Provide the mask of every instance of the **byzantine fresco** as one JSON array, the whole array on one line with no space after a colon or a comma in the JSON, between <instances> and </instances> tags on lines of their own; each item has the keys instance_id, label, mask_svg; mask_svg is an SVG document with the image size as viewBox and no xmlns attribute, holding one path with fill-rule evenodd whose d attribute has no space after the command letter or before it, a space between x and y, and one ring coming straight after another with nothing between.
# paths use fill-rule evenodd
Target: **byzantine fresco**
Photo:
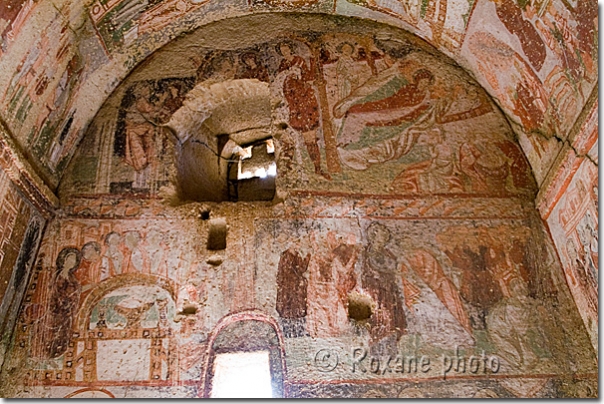
<instances>
[{"instance_id":1,"label":"byzantine fresco","mask_svg":"<svg viewBox=\"0 0 604 404\"><path fill-rule=\"evenodd\" d=\"M337 379L373 377L368 373L350 373L351 347L363 347L371 355L395 355L406 350L433 357L461 350L467 353L483 351L501 358L501 372L516 374L530 370L534 374L555 369L562 352L551 333L561 323L551 312L561 297L565 281L552 278L549 272L556 261L552 248L536 248L535 234L526 222L482 221L471 226L464 221L364 221L333 220L311 221L302 219L297 221L276 220L257 223L257 269L259 278L266 279L267 283L257 282L258 306L280 319L287 348L302 355L309 350L328 347L341 356L341 365L327 373L290 361L290 373L294 379L320 378ZM356 296L365 296L373 307L369 319L359 321L349 318L347 310ZM274 283L278 289L271 294Z\"/></svg>"},{"instance_id":2,"label":"byzantine fresco","mask_svg":"<svg viewBox=\"0 0 604 404\"><path fill-rule=\"evenodd\" d=\"M559 150L555 142L547 141L555 132L566 136L589 98L597 80L597 12L597 4L593 2L570 2L559 0L532 2L505 0L495 0L487 2L478 2L474 14L475 24L470 24L462 52L472 67L481 73L483 83L499 101L502 107L522 128L528 141L525 148L539 182L543 179ZM502 27L509 35L495 37L491 32ZM544 133L545 138L537 134ZM505 78L501 73L505 71Z\"/></svg>"},{"instance_id":3,"label":"byzantine fresco","mask_svg":"<svg viewBox=\"0 0 604 404\"><path fill-rule=\"evenodd\" d=\"M291 396L346 396L385 397L449 396L503 397L594 396L598 366L570 294L585 293L585 307L592 311L597 289L597 210L591 207L597 199L597 171L587 164L571 182L568 200L563 198L551 217L567 226L553 234L564 271L532 205L536 187L529 165L504 118L481 88L466 75L416 42L357 33L296 32L218 49L200 45L186 50L187 67L172 73L144 66L114 92L90 126L61 186L61 195L67 197L58 218L49 224L19 312L6 366L20 382L5 386L23 395L63 397L81 394L140 397L154 393L193 397L200 395L201 381L209 375L205 359L209 344L228 320L263 318L275 326L286 359ZM283 133L276 139L281 186L291 194L289 199L273 206L216 204L170 207L161 202L161 190L173 177L175 139L162 127L182 104L191 88L238 80L268 82L274 107L272 124ZM202 4L186 1L96 3L90 10L109 54L135 41L148 20L161 28ZM462 15L447 21L443 1L429 1L419 10L418 26L433 18L434 34L455 39L461 22L465 26L473 4L453 8ZM501 41L494 46L505 54L494 66L526 64L515 91L524 92L552 62L550 48L540 70L520 53L522 49ZM229 222L228 249L219 252L206 250L207 225L201 213L210 211ZM68 107L59 114L75 130L67 130L63 145L40 135L36 141L53 143L55 160L63 162L82 125ZM21 221L19 238L35 243L35 225L1 204L5 217ZM92 60L76 58L73 69L82 76L64 82L71 101ZM24 95L33 84L29 77L43 70L25 68L14 75ZM542 107L528 96L509 96L521 111ZM536 128L552 121L547 113L526 112ZM12 260L29 263L29 257L13 243ZM371 308L371 316L351 318L351 307ZM34 46L28 64L47 66ZM421 390L403 379L433 378ZM521 22L515 37L534 35ZM256 1L273 7L296 2ZM489 34L472 32L467 38L487 39ZM447 375L445 357L457 363ZM32 109L24 108L26 119L37 119ZM390 369L389 357L405 356ZM485 10L483 3L474 10L473 19ZM573 380L551 375L573 373ZM21 110L19 95L12 110ZM64 136L55 127L47 133ZM537 45L534 61L542 56Z\"/></svg>"},{"instance_id":4,"label":"byzantine fresco","mask_svg":"<svg viewBox=\"0 0 604 404\"><path fill-rule=\"evenodd\" d=\"M577 315L562 308L570 304L563 279L551 274L557 260L541 229L527 218L511 219L352 219L348 218L256 219L253 226L237 225L237 216L229 216L235 242L222 252L207 251L199 241L207 236L190 213L176 224L171 220L64 219L51 224L19 315L10 366L27 357L23 370L24 383L83 387L93 383L148 383L167 387L179 383L192 387L205 375L204 353L213 332L228 316L268 317L278 329L290 380L300 384L309 379L341 381L414 377L442 377L441 358L470 357L486 357L480 371L453 370L444 380L497 373L513 376L498 383L500 391L523 397L535 395L545 387L551 375L561 373L572 359L582 374L591 374L593 356L583 348L587 338L576 331ZM377 358L402 355L433 359L428 371L397 371L395 366L386 374L375 370ZM327 373L316 355L326 348L338 354L341 362ZM352 320L349 309L359 299L369 303L372 313L367 319ZM365 352L367 360L355 357L355 347ZM127 360L136 354L137 362Z\"/></svg>"},{"instance_id":5,"label":"byzantine fresco","mask_svg":"<svg viewBox=\"0 0 604 404\"><path fill-rule=\"evenodd\" d=\"M402 22L405 28L410 27L422 37L427 38L438 47L460 53L480 75L480 80L501 103L502 108L521 124L525 133L540 130L550 134L557 132L567 133L587 100L597 78L597 4L593 2L572 2L561 0L531 1L500 0L478 1L413 1L399 2L372 0L349 0L339 3L338 11L344 14L377 18L393 17ZM534 164L547 166L552 162L539 155ZM493 28L497 31L501 29L507 34L492 37ZM501 69L491 69L495 64L501 65Z\"/></svg>"},{"instance_id":6,"label":"byzantine fresco","mask_svg":"<svg viewBox=\"0 0 604 404\"><path fill-rule=\"evenodd\" d=\"M130 191L149 190L153 193L157 191L161 185L165 185L169 179L169 174L166 170L166 166L170 163L169 156L175 154L170 144L171 139L167 138L166 134L158 126L167 122L172 113L180 107L185 94L191 88L193 81L189 79L166 79L162 80L139 82L128 89L122 100L117 119L117 124L113 147L113 158L126 164L134 173L134 182L125 186L131 186ZM122 186L121 182L115 183L111 182L110 187L118 187ZM114 164L110 169L119 170L120 164ZM162 160L160 156L167 156L168 160Z\"/></svg>"},{"instance_id":7,"label":"byzantine fresco","mask_svg":"<svg viewBox=\"0 0 604 404\"><path fill-rule=\"evenodd\" d=\"M75 144L82 134L83 124L74 98L78 93L83 81L97 65L96 56L90 41L80 42L80 38L88 27L82 19L81 10L66 3L59 8L33 1L3 2L8 11L0 15L9 17L5 32L7 40L3 40L3 51L7 52L2 61L4 72L0 80L0 104L3 108L3 120L10 129L17 143L22 147L31 149L32 162L55 182L74 150ZM24 30L25 40L19 47L11 48L14 38L20 30ZM32 24L37 28L36 35L29 38ZM91 51L83 52L83 48ZM78 26L79 31L73 29Z\"/></svg>"},{"instance_id":8,"label":"byzantine fresco","mask_svg":"<svg viewBox=\"0 0 604 404\"><path fill-rule=\"evenodd\" d=\"M10 0L3 2L0 6L0 37L2 40L2 46L0 46L0 55L6 52L19 33L24 22L35 7L37 1L33 0Z\"/></svg>"},{"instance_id":9,"label":"byzantine fresco","mask_svg":"<svg viewBox=\"0 0 604 404\"><path fill-rule=\"evenodd\" d=\"M204 5L210 0L157 0L149 2L144 2L128 0L118 1L97 0L92 3L89 9L90 16L108 54L123 46L131 44L141 35L159 30L176 21L180 18Z\"/></svg>"},{"instance_id":10,"label":"byzantine fresco","mask_svg":"<svg viewBox=\"0 0 604 404\"><path fill-rule=\"evenodd\" d=\"M32 206L11 181L3 170L0 171L0 312L2 320L0 327L0 364L4 361L18 313L19 306L26 290L44 227L45 221L37 210Z\"/></svg>"},{"instance_id":11,"label":"byzantine fresco","mask_svg":"<svg viewBox=\"0 0 604 404\"><path fill-rule=\"evenodd\" d=\"M117 73L120 78L151 53L181 32L188 31L216 17L227 18L251 12L282 11L311 11L366 18L409 29L471 68L482 85L495 97L508 115L523 127L516 130L524 140L523 146L540 181L545 174L559 150L551 133L567 134L593 89L597 74L597 9L592 2L575 2L563 0L532 1L492 0L482 2L461 0L397 1L274 1L254 0L213 3L205 0L123 1L96 0L89 8L66 1L59 11L37 1L4 1L0 19L4 74L0 74L0 98L5 111L11 111L5 119L24 147L35 146L36 165L57 181L101 101L89 110L75 108L99 94L111 93L120 80L110 82L108 72ZM489 32L501 32L496 41L488 37ZM85 82L92 74L96 78L95 86ZM22 50L11 47L18 37ZM49 64L53 64L58 70L51 73ZM488 69L494 65L501 66L497 69ZM545 139L536 133L546 133ZM25 49L31 54L24 58Z\"/></svg>"},{"instance_id":12,"label":"byzantine fresco","mask_svg":"<svg viewBox=\"0 0 604 404\"><path fill-rule=\"evenodd\" d=\"M313 40L301 37L284 38L238 50L212 51L194 55L200 62L194 77L138 81L125 84L109 103L119 108L109 106L101 111L90 128L83 142L98 147L82 147L63 188L72 193L154 193L168 182L171 150L166 144L170 140L161 127L182 104L186 94L194 85L210 86L214 83L250 79L269 83L275 102L273 125L284 123L287 128L280 140L280 173L286 177L285 187L296 190L299 182L315 190L382 195L470 194L531 196L535 187L529 166L504 119L481 89L461 72L407 41L383 41L372 37L353 34L328 34ZM113 136L113 152L109 155L110 145L98 145L108 136ZM154 161L156 153L166 159Z\"/></svg>"},{"instance_id":13,"label":"byzantine fresco","mask_svg":"<svg viewBox=\"0 0 604 404\"><path fill-rule=\"evenodd\" d=\"M75 36L69 28L69 21L58 17L43 31L38 39L22 58L17 67L12 73L8 86L2 95L6 114L7 123L18 132L25 123L35 104L49 105L40 114L36 119L34 130L40 130L51 115L63 114L62 109L67 108L72 89L78 80L81 69L81 56L74 52L75 45ZM48 150L49 144L44 144L44 151ZM33 133L28 136L37 136L39 133ZM31 143L35 143L37 139L32 139ZM61 78L57 83L57 76Z\"/></svg>"},{"instance_id":14,"label":"byzantine fresco","mask_svg":"<svg viewBox=\"0 0 604 404\"><path fill-rule=\"evenodd\" d=\"M422 37L430 39L432 43L440 47L451 50L458 49L463 42L467 26L475 4L474 0L452 1L434 0L422 1L418 0L404 1L370 0L346 0L338 3L338 11L344 14L362 15L368 14L366 10L372 10L377 17L391 16L411 27Z\"/></svg>"},{"instance_id":15,"label":"byzantine fresco","mask_svg":"<svg viewBox=\"0 0 604 404\"><path fill-rule=\"evenodd\" d=\"M185 95L191 88L194 82L194 78L171 78L158 80L148 80L137 82L127 88L117 108L108 107L104 108L88 130L88 134L82 142L83 147L76 158L78 176L67 184L79 193L122 194L128 193L133 194L156 195L162 186L168 185L174 171L174 138L161 127L181 105Z\"/></svg>"},{"instance_id":16,"label":"byzantine fresco","mask_svg":"<svg viewBox=\"0 0 604 404\"><path fill-rule=\"evenodd\" d=\"M548 221L555 242L561 252L560 257L564 267L568 284L574 296L592 340L592 344L596 347L598 338L598 236L598 169L591 161L584 159L572 177L564 193L557 202L551 212Z\"/></svg>"},{"instance_id":17,"label":"byzantine fresco","mask_svg":"<svg viewBox=\"0 0 604 404\"><path fill-rule=\"evenodd\" d=\"M598 100L592 100L589 111L571 135L572 151L570 147L557 159L556 168L549 176L537 201L538 208L547 222L564 267L568 284L574 296L585 324L590 333L593 346L597 347L598 277L598 170Z\"/></svg>"},{"instance_id":18,"label":"byzantine fresco","mask_svg":"<svg viewBox=\"0 0 604 404\"><path fill-rule=\"evenodd\" d=\"M68 222L58 228L51 227L50 232L66 244L61 245L49 240L42 246L35 274L19 317L23 332L15 338L27 347L32 369L37 369L42 377L78 382L91 382L116 379L115 369L120 368L119 380L172 380L178 372L178 349L175 337L199 339L199 330L203 328L203 315L192 315L185 310L205 300L205 283L197 277L200 268L194 250L188 242L179 243L176 230L164 231L158 227L123 230L121 226L106 222L96 223L82 227L82 223ZM124 361L128 354L135 355L142 361L129 366ZM188 366L185 359L181 365L184 375ZM123 356L113 354L118 351L125 352ZM52 376L45 376L45 372L51 372Z\"/></svg>"}]
</instances>

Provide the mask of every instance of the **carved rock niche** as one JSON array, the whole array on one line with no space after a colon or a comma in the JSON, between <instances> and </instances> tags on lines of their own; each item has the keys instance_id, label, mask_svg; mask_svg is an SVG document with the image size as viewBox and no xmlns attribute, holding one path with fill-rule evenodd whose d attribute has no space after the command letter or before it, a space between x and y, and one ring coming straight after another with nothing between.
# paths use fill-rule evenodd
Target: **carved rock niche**
<instances>
[{"instance_id":1,"label":"carved rock niche","mask_svg":"<svg viewBox=\"0 0 604 404\"><path fill-rule=\"evenodd\" d=\"M178 181L182 199L198 201L213 201L217 202L229 200L228 172L230 165L242 147L270 137L271 117L271 102L269 84L255 79L237 79L218 82L204 82L199 84L189 92L181 108L176 111L166 126L174 133L178 140L177 157L177 165Z\"/></svg>"}]
</instances>

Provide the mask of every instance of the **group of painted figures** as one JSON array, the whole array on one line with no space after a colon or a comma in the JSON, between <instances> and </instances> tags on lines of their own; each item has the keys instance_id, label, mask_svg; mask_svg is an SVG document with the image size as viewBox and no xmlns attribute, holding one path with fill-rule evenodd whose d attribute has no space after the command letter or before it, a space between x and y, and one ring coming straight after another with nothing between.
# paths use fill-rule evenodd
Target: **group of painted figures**
<instances>
[{"instance_id":1,"label":"group of painted figures","mask_svg":"<svg viewBox=\"0 0 604 404\"><path fill-rule=\"evenodd\" d=\"M116 232L106 234L102 248L95 240L85 243L80 249L72 247L63 248L57 256L55 266L46 279L40 278L38 282L46 283L46 289L41 289L35 299L37 303L26 315L36 326L45 342L44 346L38 348L36 354L43 357L56 358L64 353L73 331L73 325L83 298L102 282L120 275L137 273L151 275L161 278L175 277L174 273L168 271L169 262L167 246L163 240L163 234L156 230L149 230L142 241L140 232L130 231L122 235Z\"/></svg>"},{"instance_id":2,"label":"group of painted figures","mask_svg":"<svg viewBox=\"0 0 604 404\"><path fill-rule=\"evenodd\" d=\"M507 359L514 367L520 367L536 360L535 344L540 344L541 325L530 317L538 314L540 293L555 293L553 285L536 283L535 265L527 253L526 241L520 238L507 242L500 242L488 231L481 232L478 238L467 243L451 241L452 236L459 237L463 234L442 235L442 244L446 245L441 252L429 247L411 247L399 253L396 240L388 226L375 221L366 228L366 246L361 250L352 234L344 238L332 231L328 232L323 246L311 235L311 252L304 256L294 245L281 253L277 274L276 310L280 317L285 337L294 338L306 337L319 338L341 337L351 334L354 327L368 330L371 344L394 347L404 334L419 334L428 343L448 349L457 345L473 346L476 342L475 331L486 331L498 350L509 355ZM348 309L351 296L356 295L368 296L372 312L368 319L350 320ZM532 329L528 335L522 335L522 329Z\"/></svg>"},{"instance_id":3,"label":"group of painted figures","mask_svg":"<svg viewBox=\"0 0 604 404\"><path fill-rule=\"evenodd\" d=\"M343 169L363 172L375 165L402 164L394 178L390 179L393 193L484 193L526 190L532 186L529 167L521 151L506 134L483 134L462 139L459 134L448 130L448 125L493 113L493 107L483 91L462 81L457 77L447 77L440 69L438 75L430 65L442 63L408 44L395 44L371 40L371 47L359 45L369 38L358 38L358 42L342 39L335 42L308 41L288 39L273 45L268 44L238 51L212 51L205 55L198 69L196 79L170 79L137 82L130 87L123 99L115 141L114 152L140 176L159 159L161 149L157 127L166 121L180 106L193 85L208 85L229 80L254 79L269 83L282 98L281 109L290 129L289 135L281 138L282 164L290 168L293 161L304 164L299 145L303 145L317 175L329 180ZM494 138L489 140L481 140L485 135Z\"/></svg>"},{"instance_id":4,"label":"group of painted figures","mask_svg":"<svg viewBox=\"0 0 604 404\"><path fill-rule=\"evenodd\" d=\"M415 333L434 345L450 348L453 344L474 346L476 330L485 330L498 347L517 360L517 366L522 366L529 357L536 358L527 339L535 334L511 336L512 331L531 327L540 331L540 326L528 318L536 313L539 293L549 286L536 282L535 265L527 255L526 240L517 238L502 243L493 236L493 231L485 228L475 240L464 237L465 227L437 237L440 248L407 246L400 252L400 243L386 224L374 221L364 230L366 242L361 244L355 235L329 231L323 236L310 232L309 254L300 253L305 249L294 243L281 252L277 268L265 270L276 271L275 306L286 338L324 338L349 336L359 324L350 320L348 310L351 294L364 295L371 303L371 315L364 323L372 344L396 344L404 334ZM167 248L159 232L150 230L142 243L139 232L128 232L122 236L114 231L107 234L102 248L95 242L87 242L81 249L66 247L59 252L50 278L42 282L47 284L46 316L36 319L35 311L28 314L35 320L44 343L36 354L55 359L64 353L70 340L83 297L107 281L125 274L138 273L152 275L179 283L167 266L183 264L166 259ZM104 317L96 319L105 325Z\"/></svg>"}]
</instances>

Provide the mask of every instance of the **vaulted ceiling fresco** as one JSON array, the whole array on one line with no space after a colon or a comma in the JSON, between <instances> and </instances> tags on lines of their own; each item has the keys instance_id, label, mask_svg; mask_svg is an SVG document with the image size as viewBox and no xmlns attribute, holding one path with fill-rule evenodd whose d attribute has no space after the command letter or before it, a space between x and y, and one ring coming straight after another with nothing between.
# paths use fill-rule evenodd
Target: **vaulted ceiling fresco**
<instances>
[{"instance_id":1,"label":"vaulted ceiling fresco","mask_svg":"<svg viewBox=\"0 0 604 404\"><path fill-rule=\"evenodd\" d=\"M368 0L310 1L226 1L179 0L148 2L130 1L61 2L12 0L3 2L0 20L3 26L0 65L0 96L5 113L3 119L20 145L34 160L38 169L50 182L56 185L86 128L104 100L135 65L177 36L214 21L255 13L278 12L299 12L361 17L401 27L422 38L455 60L474 75L513 122L539 183L543 180L575 121L592 93L597 79L597 3L551 0L531 2L507 0L490 1L442 0L392 2Z\"/></svg>"}]
</instances>

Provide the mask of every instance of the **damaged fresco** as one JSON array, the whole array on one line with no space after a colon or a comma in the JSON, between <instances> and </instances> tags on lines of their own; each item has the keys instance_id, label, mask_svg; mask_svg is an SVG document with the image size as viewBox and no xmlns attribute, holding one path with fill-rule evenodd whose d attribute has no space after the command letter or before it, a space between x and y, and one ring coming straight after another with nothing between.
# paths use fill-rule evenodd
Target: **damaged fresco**
<instances>
[{"instance_id":1,"label":"damaged fresco","mask_svg":"<svg viewBox=\"0 0 604 404\"><path fill-rule=\"evenodd\" d=\"M4 170L0 169L0 268L1 272L0 289L0 316L2 320L0 324L0 363L4 362L16 322L20 305L28 284L45 225L45 219L10 180Z\"/></svg>"},{"instance_id":2,"label":"damaged fresco","mask_svg":"<svg viewBox=\"0 0 604 404\"><path fill-rule=\"evenodd\" d=\"M45 2L21 1L7 2L1 20L5 71L0 80L1 98L6 109L12 111L6 119L22 146L35 146L38 151L35 157L36 165L46 171L55 186L74 151L74 147L102 103L93 99L99 90L107 97L119 82L108 79L111 71L122 79L142 60L177 36L216 20L237 17L251 13L290 12L319 13L371 19L406 29L422 38L475 73L478 80L515 123L514 130L525 142L521 143L540 184L560 149L554 134L564 139L589 98L597 79L597 11L594 2L572 2L560 0L529 2L508 0L466 1L446 1L440 0L399 2L343 0L335 1L277 1L235 0L220 4L207 0L171 0L148 2L99 0L86 7L67 2L58 10L50 10ZM45 59L54 60L60 58L65 60L56 66L62 71L52 72ZM94 103L95 107L80 109L74 107L82 102ZM32 27L43 28L41 36L31 36ZM12 47L17 37L22 38L20 50ZM50 137L50 132L62 134L63 140ZM493 39L491 32L504 33ZM495 72L515 72L502 76ZM489 69L493 65L501 66L495 71Z\"/></svg>"},{"instance_id":3,"label":"damaged fresco","mask_svg":"<svg viewBox=\"0 0 604 404\"><path fill-rule=\"evenodd\" d=\"M172 139L161 127L182 104L186 93L195 85L208 87L223 80L257 80L268 83L271 93L280 106L273 111L275 120L282 120L288 127L281 138L282 174L289 179L287 187L296 189L298 183L331 192L394 195L462 194L467 195L531 195L534 185L529 166L506 123L483 91L459 72L407 41L397 42L350 34L328 34L315 41L287 38L234 51L212 51L188 56L202 59L193 77L167 78L127 83L108 104L120 106L104 108L91 126L83 142L91 147L74 158L79 162L77 175L68 178L62 186L68 193L155 194L169 182L170 174L163 167L166 163L152 161L156 154L169 158ZM303 165L305 170L291 169ZM374 181L363 181L370 176Z\"/></svg>"},{"instance_id":4,"label":"damaged fresco","mask_svg":"<svg viewBox=\"0 0 604 404\"><path fill-rule=\"evenodd\" d=\"M119 397L123 385L165 387L167 396L189 397L204 395L203 380L211 376L207 351L222 323L236 315L250 321L259 317L276 328L284 355L284 395L305 397L337 394L341 397L391 393L389 389L401 390L407 378L425 380L424 396L473 396L484 383L499 396L533 397L581 394L558 386L572 359L583 378L575 389L595 389L593 354L585 350L587 335L577 333L578 315L568 310L571 300L563 279L553 268L559 268L552 246L535 217L516 206L494 205L499 214L477 213L472 220L464 217L469 212L458 210L435 219L402 209L404 201L388 212L374 212L369 201L354 208L361 221L348 214L324 216L342 205L342 198L317 197L318 204L309 207L301 197L291 197L284 209L267 206L235 208L221 204L190 204L164 211L165 218L151 218L152 206L146 206L136 220L110 212L54 221L48 230L19 320L11 365L19 367L29 394L38 395L40 385L64 396L84 387L101 387ZM226 217L230 227L227 250L211 251L198 242L208 236L208 221L199 221L199 211L210 208L213 215ZM364 301L372 308L369 319L351 319L350 306ZM339 393L316 390L316 379L342 389ZM340 359L332 369L320 355L327 350ZM363 390L379 380L378 393ZM454 388L463 379L468 387ZM129 362L130 354L142 360ZM139 396L134 388L128 396ZM462 368L456 363L465 357Z\"/></svg>"},{"instance_id":5,"label":"damaged fresco","mask_svg":"<svg viewBox=\"0 0 604 404\"><path fill-rule=\"evenodd\" d=\"M560 252L560 258L564 266L567 282L576 300L593 345L597 348L598 334L598 268L599 264L598 253L598 203L599 199L598 188L598 112L598 103L596 99L572 138L572 150L558 162L559 168L551 178L548 186L538 199L538 206L542 214L546 219L554 240Z\"/></svg>"},{"instance_id":6,"label":"damaged fresco","mask_svg":"<svg viewBox=\"0 0 604 404\"><path fill-rule=\"evenodd\" d=\"M392 2L379 0L158 0L96 0L84 6L67 1L49 11L48 1L17 1L0 6L0 119L28 165L0 171L1 365L2 396L26 398L194 398L211 396L217 378L219 354L265 352L273 395L296 398L469 398L569 398L598 396L598 256L597 81L597 17L591 4L562 0L528 2L508 0ZM250 157L260 141L276 170L252 175L257 184L273 176L273 198L245 202L207 196L215 184L190 185L217 175L230 188L235 165ZM34 27L43 27L35 38L25 37Z\"/></svg>"}]
</instances>

